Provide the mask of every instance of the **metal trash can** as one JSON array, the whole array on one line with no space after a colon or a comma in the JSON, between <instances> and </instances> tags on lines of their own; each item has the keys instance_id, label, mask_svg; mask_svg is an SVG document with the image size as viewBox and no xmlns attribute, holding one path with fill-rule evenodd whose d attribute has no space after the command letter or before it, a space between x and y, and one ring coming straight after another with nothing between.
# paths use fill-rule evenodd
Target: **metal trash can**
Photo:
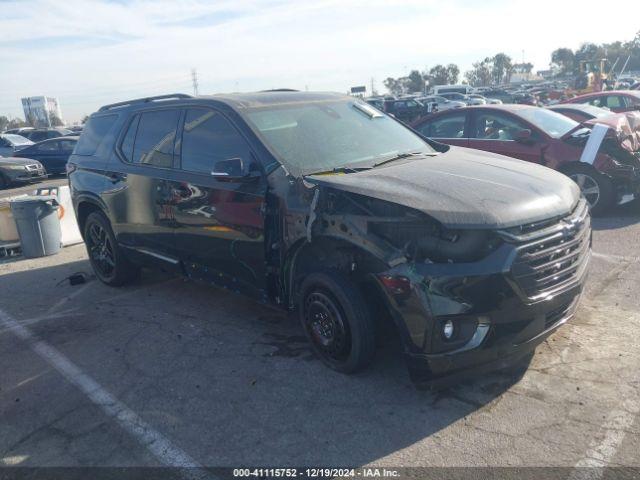
<instances>
[{"instance_id":1,"label":"metal trash can","mask_svg":"<svg viewBox=\"0 0 640 480\"><path fill-rule=\"evenodd\" d=\"M10 205L12 214L16 223L23 255L28 258L32 258L56 254L61 249L61 229L58 214L59 204L54 196L28 196L13 200Z\"/></svg>"}]
</instances>

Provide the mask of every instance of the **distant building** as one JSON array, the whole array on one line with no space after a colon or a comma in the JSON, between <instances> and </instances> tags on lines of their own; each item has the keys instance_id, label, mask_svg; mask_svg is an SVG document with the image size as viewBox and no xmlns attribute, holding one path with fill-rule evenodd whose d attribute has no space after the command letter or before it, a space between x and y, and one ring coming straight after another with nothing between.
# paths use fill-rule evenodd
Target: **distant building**
<instances>
[{"instance_id":1,"label":"distant building","mask_svg":"<svg viewBox=\"0 0 640 480\"><path fill-rule=\"evenodd\" d=\"M40 96L21 98L26 122L31 123L36 127L45 127L54 126L55 120L57 117L62 123L62 117L60 107L57 99L52 97Z\"/></svg>"}]
</instances>

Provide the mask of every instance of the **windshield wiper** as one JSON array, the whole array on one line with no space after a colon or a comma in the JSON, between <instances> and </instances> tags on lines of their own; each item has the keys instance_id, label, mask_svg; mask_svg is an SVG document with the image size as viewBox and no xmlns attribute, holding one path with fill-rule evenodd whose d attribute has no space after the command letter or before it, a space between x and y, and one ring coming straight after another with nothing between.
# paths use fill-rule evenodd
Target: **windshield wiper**
<instances>
[{"instance_id":1,"label":"windshield wiper","mask_svg":"<svg viewBox=\"0 0 640 480\"><path fill-rule=\"evenodd\" d=\"M374 164L372 168L395 161L411 157L420 156L435 156L439 154L439 152L428 153L422 152L404 152L406 153L401 153L393 156L382 161Z\"/></svg>"},{"instance_id":2,"label":"windshield wiper","mask_svg":"<svg viewBox=\"0 0 640 480\"><path fill-rule=\"evenodd\" d=\"M322 175L342 173L353 173L357 172L371 169L373 167L366 166L368 167L353 167L343 166L341 167L336 167L332 169L323 171L313 172L307 175Z\"/></svg>"}]
</instances>

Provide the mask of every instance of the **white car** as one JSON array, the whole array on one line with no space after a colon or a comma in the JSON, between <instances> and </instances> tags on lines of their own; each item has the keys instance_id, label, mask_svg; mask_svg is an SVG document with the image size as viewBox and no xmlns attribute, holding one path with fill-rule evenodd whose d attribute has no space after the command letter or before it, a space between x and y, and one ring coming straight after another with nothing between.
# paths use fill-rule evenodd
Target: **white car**
<instances>
[{"instance_id":1,"label":"white car","mask_svg":"<svg viewBox=\"0 0 640 480\"><path fill-rule=\"evenodd\" d=\"M0 134L0 156L7 157L11 157L17 152L35 143L26 138L20 135L12 134Z\"/></svg>"},{"instance_id":2,"label":"white car","mask_svg":"<svg viewBox=\"0 0 640 480\"><path fill-rule=\"evenodd\" d=\"M435 103L437 107L438 111L443 111L455 108L459 108L467 106L467 104L463 102L456 101L452 101L438 95L431 95L431 96L419 98L420 102L424 104L429 103Z\"/></svg>"}]
</instances>

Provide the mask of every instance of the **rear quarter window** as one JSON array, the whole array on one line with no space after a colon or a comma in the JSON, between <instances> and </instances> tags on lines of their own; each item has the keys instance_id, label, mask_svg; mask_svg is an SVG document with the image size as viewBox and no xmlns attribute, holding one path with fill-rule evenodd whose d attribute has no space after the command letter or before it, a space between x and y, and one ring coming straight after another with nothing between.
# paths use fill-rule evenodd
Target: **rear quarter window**
<instances>
[{"instance_id":1,"label":"rear quarter window","mask_svg":"<svg viewBox=\"0 0 640 480\"><path fill-rule=\"evenodd\" d=\"M112 128L118 116L114 114L112 115L107 115L90 118L85 125L75 150L75 155L94 155L105 136Z\"/></svg>"}]
</instances>

